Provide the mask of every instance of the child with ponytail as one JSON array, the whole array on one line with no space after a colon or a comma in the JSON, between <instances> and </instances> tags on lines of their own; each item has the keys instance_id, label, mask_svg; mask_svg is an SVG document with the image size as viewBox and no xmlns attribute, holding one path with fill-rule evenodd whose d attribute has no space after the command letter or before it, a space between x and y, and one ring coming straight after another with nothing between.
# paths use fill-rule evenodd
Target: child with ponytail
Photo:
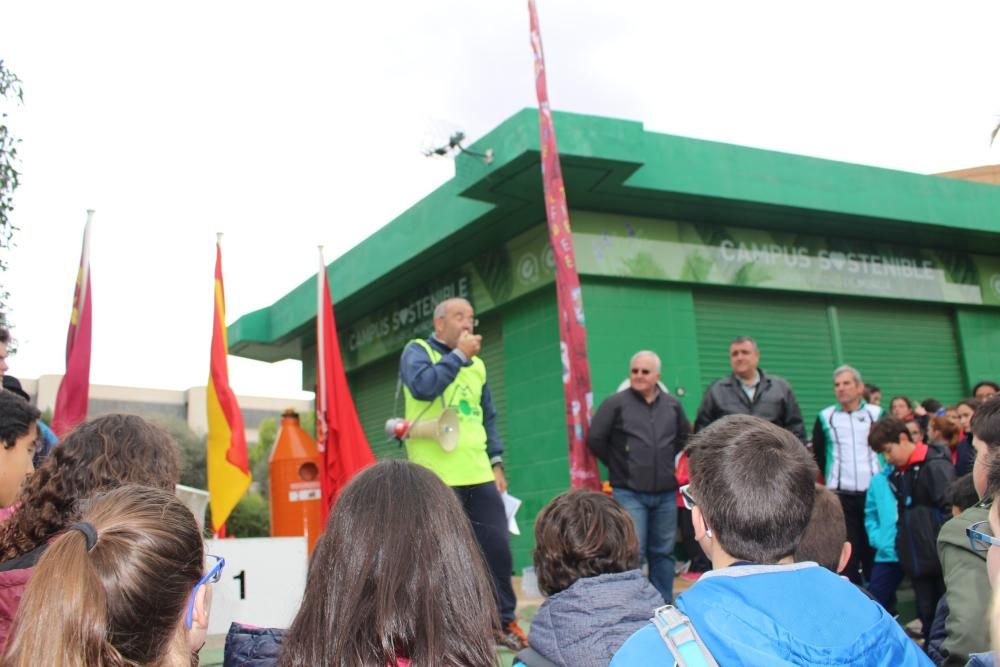
<instances>
[{"instance_id":1,"label":"child with ponytail","mask_svg":"<svg viewBox=\"0 0 1000 667\"><path fill-rule=\"evenodd\" d=\"M50 541L77 521L88 499L98 493L129 484L136 484L173 492L179 477L178 450L174 441L164 429L138 416L121 414L109 414L86 422L67 435L26 482L18 499L18 508L0 528L0 650L4 645L24 587L32 574L34 565L49 546Z\"/></svg>"},{"instance_id":2,"label":"child with ponytail","mask_svg":"<svg viewBox=\"0 0 1000 667\"><path fill-rule=\"evenodd\" d=\"M218 579L224 561L206 556L194 515L171 493L149 487L125 486L94 497L83 517L50 543L25 590L0 667L26 667L30 665L59 665L65 667L184 667L197 664L197 651L205 641L210 603L209 583Z\"/></svg>"}]
</instances>

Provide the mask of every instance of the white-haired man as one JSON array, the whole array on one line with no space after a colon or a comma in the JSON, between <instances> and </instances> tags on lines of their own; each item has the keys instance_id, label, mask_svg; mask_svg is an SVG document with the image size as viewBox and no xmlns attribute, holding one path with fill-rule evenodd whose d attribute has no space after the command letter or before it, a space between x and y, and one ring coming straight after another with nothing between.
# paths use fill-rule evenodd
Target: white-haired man
<instances>
[{"instance_id":1,"label":"white-haired man","mask_svg":"<svg viewBox=\"0 0 1000 667\"><path fill-rule=\"evenodd\" d=\"M837 403L823 409L818 415L813 430L812 449L827 486L837 495L843 508L849 541L853 547L851 557L843 574L858 585L870 577L874 556L864 524L864 509L866 492L872 479L880 470L880 461L868 444L868 436L872 424L882 417L883 411L879 406L867 403L863 399L864 384L860 373L851 366L842 365L833 372L833 382Z\"/></svg>"},{"instance_id":2,"label":"white-haired man","mask_svg":"<svg viewBox=\"0 0 1000 667\"><path fill-rule=\"evenodd\" d=\"M667 602L671 602L674 573L673 547L677 524L677 484L674 472L674 457L685 448L689 431L688 420L679 401L660 389L661 363L659 357L652 351L641 351L632 356L630 367L630 386L604 399L593 418L588 437L588 447L607 467L614 496L629 513L634 521L643 557L648 561L650 580Z\"/></svg>"}]
</instances>

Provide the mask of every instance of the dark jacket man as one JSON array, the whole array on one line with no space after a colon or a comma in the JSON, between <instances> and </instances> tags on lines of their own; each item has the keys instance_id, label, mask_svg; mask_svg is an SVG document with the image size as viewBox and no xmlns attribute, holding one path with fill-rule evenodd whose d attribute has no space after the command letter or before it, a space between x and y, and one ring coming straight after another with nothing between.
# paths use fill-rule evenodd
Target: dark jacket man
<instances>
[{"instance_id":1,"label":"dark jacket man","mask_svg":"<svg viewBox=\"0 0 1000 667\"><path fill-rule=\"evenodd\" d=\"M806 434L799 406L788 382L779 376L765 374L762 369L758 369L760 379L752 400L743 389L741 381L734 373L711 384L706 391L696 416L695 431L699 431L718 419L731 414L741 414L755 416L771 422L791 432L805 444Z\"/></svg>"},{"instance_id":2,"label":"dark jacket man","mask_svg":"<svg viewBox=\"0 0 1000 667\"><path fill-rule=\"evenodd\" d=\"M674 473L674 458L686 446L689 430L687 418L679 401L671 395L659 391L650 404L638 391L630 387L611 396L602 402L593 418L588 436L588 446L597 458L607 466L612 487L621 487L642 493L659 493L676 490L677 484Z\"/></svg>"}]
</instances>

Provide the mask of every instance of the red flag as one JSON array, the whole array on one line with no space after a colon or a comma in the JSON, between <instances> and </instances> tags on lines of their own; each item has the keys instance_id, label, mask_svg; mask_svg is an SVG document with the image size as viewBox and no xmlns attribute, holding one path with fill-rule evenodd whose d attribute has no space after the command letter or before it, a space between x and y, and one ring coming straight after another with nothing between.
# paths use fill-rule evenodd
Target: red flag
<instances>
[{"instance_id":1,"label":"red flag","mask_svg":"<svg viewBox=\"0 0 1000 667\"><path fill-rule=\"evenodd\" d=\"M67 336L66 369L58 390L55 403L52 425L53 430L61 437L86 419L89 399L89 382L91 351L91 333L92 311L89 257L91 223L94 211L88 209L83 241L83 246L74 295L72 312Z\"/></svg>"},{"instance_id":2,"label":"red flag","mask_svg":"<svg viewBox=\"0 0 1000 667\"><path fill-rule=\"evenodd\" d=\"M318 304L317 309L317 376L316 413L317 443L321 453L322 463L321 480L323 501L322 505L324 526L334 500L341 490L358 471L374 463L375 459L359 420L346 378L342 360L333 309L322 251L320 247L320 264L317 279Z\"/></svg>"},{"instance_id":3,"label":"red flag","mask_svg":"<svg viewBox=\"0 0 1000 667\"><path fill-rule=\"evenodd\" d=\"M566 418L569 440L570 487L601 489L597 462L586 445L586 438L593 412L593 401L587 353L584 312L579 278L576 268L567 203L548 96L543 52L539 26L534 0L529 0L531 39L535 59L534 63L536 90L539 107L541 162L545 205L550 241L556 261L556 278Z\"/></svg>"}]
</instances>

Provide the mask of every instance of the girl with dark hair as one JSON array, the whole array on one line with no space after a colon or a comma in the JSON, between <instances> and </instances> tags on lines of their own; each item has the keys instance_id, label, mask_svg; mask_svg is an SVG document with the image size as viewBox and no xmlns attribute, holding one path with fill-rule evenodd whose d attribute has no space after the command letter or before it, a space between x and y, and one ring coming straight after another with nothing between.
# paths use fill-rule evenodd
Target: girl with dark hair
<instances>
[{"instance_id":1,"label":"girl with dark hair","mask_svg":"<svg viewBox=\"0 0 1000 667\"><path fill-rule=\"evenodd\" d=\"M64 667L186 666L198 663L196 653L204 642L210 603L209 582L217 580L224 562L212 556L206 566L202 540L194 516L172 493L147 487L125 486L95 497L81 519L54 540L38 562L36 574L26 587L2 661L2 667L57 665Z\"/></svg>"},{"instance_id":2,"label":"girl with dark hair","mask_svg":"<svg viewBox=\"0 0 1000 667\"><path fill-rule=\"evenodd\" d=\"M386 460L361 472L341 493L311 560L303 603L287 634L278 664L284 667L489 667L497 664L493 640L499 627L488 574L469 523L456 496L430 470L404 461Z\"/></svg>"},{"instance_id":3,"label":"girl with dark hair","mask_svg":"<svg viewBox=\"0 0 1000 667\"><path fill-rule=\"evenodd\" d=\"M901 395L893 397L890 402L890 411L893 417L905 421L913 417L913 410L911 401L908 397Z\"/></svg>"},{"instance_id":4,"label":"girl with dark hair","mask_svg":"<svg viewBox=\"0 0 1000 667\"><path fill-rule=\"evenodd\" d=\"M26 482L20 494L18 509L0 529L0 647L5 642L24 587L31 575L32 569L52 539L79 518L83 502L97 493L128 484L138 484L172 492L179 479L178 453L176 444L164 429L136 415L113 414L96 418L81 425L67 436Z\"/></svg>"},{"instance_id":5,"label":"girl with dark hair","mask_svg":"<svg viewBox=\"0 0 1000 667\"><path fill-rule=\"evenodd\" d=\"M959 425L962 431L962 438L956 449L957 454L955 463L957 476L962 476L971 473L975 457L975 449L972 443L971 420L979 406L981 402L974 398L960 400L956 407Z\"/></svg>"}]
</instances>

